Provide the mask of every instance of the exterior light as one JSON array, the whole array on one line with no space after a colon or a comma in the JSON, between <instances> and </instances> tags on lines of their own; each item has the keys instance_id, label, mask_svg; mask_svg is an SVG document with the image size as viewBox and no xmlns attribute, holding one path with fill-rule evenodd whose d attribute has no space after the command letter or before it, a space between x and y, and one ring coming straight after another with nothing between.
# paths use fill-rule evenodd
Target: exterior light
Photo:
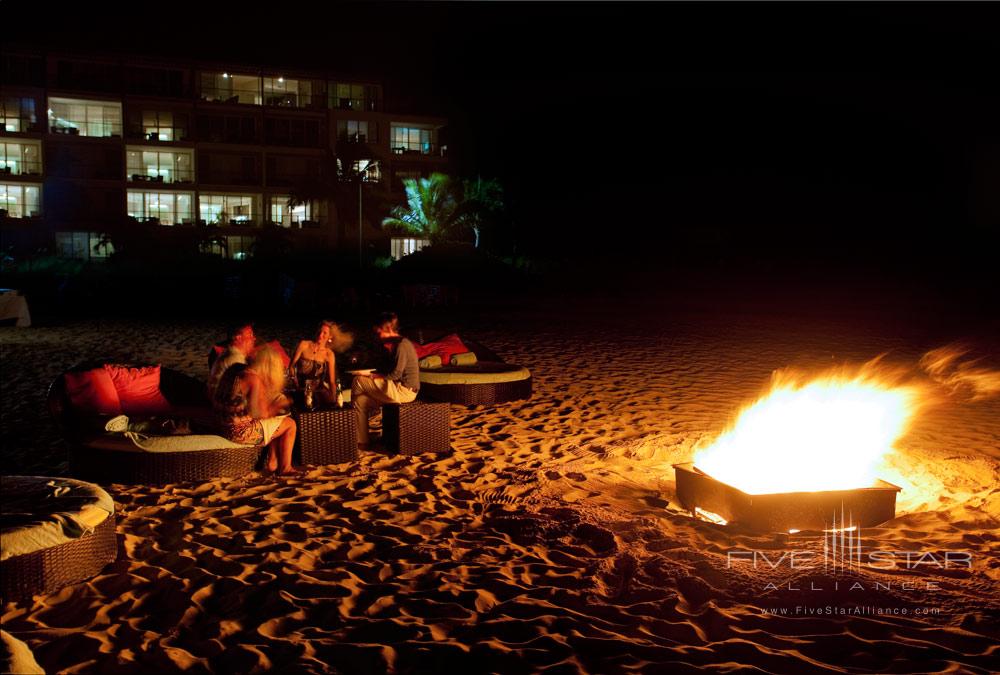
<instances>
[{"instance_id":1,"label":"exterior light","mask_svg":"<svg viewBox=\"0 0 1000 675\"><path fill-rule=\"evenodd\" d=\"M227 78L229 77L228 73L225 73L225 71L222 75L223 78Z\"/></svg>"},{"instance_id":2,"label":"exterior light","mask_svg":"<svg viewBox=\"0 0 1000 675\"><path fill-rule=\"evenodd\" d=\"M284 78L283 77L279 77L278 80L279 83L283 83L284 82Z\"/></svg>"}]
</instances>

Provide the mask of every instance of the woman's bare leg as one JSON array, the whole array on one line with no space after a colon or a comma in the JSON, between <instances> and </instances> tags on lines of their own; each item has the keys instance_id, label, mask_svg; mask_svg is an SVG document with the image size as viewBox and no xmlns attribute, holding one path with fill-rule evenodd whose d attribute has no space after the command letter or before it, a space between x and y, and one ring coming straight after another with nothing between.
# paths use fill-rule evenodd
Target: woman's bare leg
<instances>
[{"instance_id":1,"label":"woman's bare leg","mask_svg":"<svg viewBox=\"0 0 1000 675\"><path fill-rule=\"evenodd\" d=\"M275 433L274 437L271 443L272 452L276 452L277 467L278 473L286 473L292 470L292 458L297 429L295 421L291 417L286 417L282 421Z\"/></svg>"}]
</instances>

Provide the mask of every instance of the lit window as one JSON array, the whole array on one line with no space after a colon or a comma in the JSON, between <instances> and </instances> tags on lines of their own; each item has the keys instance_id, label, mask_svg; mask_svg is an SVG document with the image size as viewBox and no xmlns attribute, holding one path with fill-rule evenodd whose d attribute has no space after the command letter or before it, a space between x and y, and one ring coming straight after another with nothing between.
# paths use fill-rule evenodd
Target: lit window
<instances>
[{"instance_id":1,"label":"lit window","mask_svg":"<svg viewBox=\"0 0 1000 675\"><path fill-rule=\"evenodd\" d=\"M273 195L271 198L271 222L284 227L290 227L294 224L300 224L305 221L311 220L311 204L308 202L291 207L288 206L289 196Z\"/></svg>"},{"instance_id":2,"label":"lit window","mask_svg":"<svg viewBox=\"0 0 1000 675\"><path fill-rule=\"evenodd\" d=\"M377 86L354 83L331 83L329 90L330 104L332 108L348 110L364 110L373 111L377 109Z\"/></svg>"},{"instance_id":3,"label":"lit window","mask_svg":"<svg viewBox=\"0 0 1000 675\"><path fill-rule=\"evenodd\" d=\"M391 130L391 146L394 153L399 154L409 153L432 154L436 151L437 142L435 130L430 128L413 127L392 125Z\"/></svg>"},{"instance_id":4,"label":"lit window","mask_svg":"<svg viewBox=\"0 0 1000 675\"><path fill-rule=\"evenodd\" d=\"M209 224L251 226L256 224L258 195L236 194L201 194L199 198L199 218Z\"/></svg>"},{"instance_id":5,"label":"lit window","mask_svg":"<svg viewBox=\"0 0 1000 675\"><path fill-rule=\"evenodd\" d=\"M27 132L36 130L37 119L35 109L35 100L27 97L12 97L6 96L1 98L2 108L3 129L8 132Z\"/></svg>"},{"instance_id":6,"label":"lit window","mask_svg":"<svg viewBox=\"0 0 1000 675\"><path fill-rule=\"evenodd\" d=\"M174 150L166 151L153 148L144 148L128 147L127 152L126 177L131 181L150 181L170 183L189 182L194 180L193 165L193 150Z\"/></svg>"},{"instance_id":7,"label":"lit window","mask_svg":"<svg viewBox=\"0 0 1000 675\"><path fill-rule=\"evenodd\" d=\"M143 110L141 114L141 136L147 140L170 141L186 140L187 135L187 115L168 111Z\"/></svg>"},{"instance_id":8,"label":"lit window","mask_svg":"<svg viewBox=\"0 0 1000 675\"><path fill-rule=\"evenodd\" d=\"M351 169L354 177L361 173L363 182L381 182L381 173L380 164L368 159L356 160L352 162Z\"/></svg>"},{"instance_id":9,"label":"lit window","mask_svg":"<svg viewBox=\"0 0 1000 675\"><path fill-rule=\"evenodd\" d=\"M40 187L36 186L15 184L0 184L0 209L5 210L8 217L13 218L38 217L41 212Z\"/></svg>"},{"instance_id":10,"label":"lit window","mask_svg":"<svg viewBox=\"0 0 1000 675\"><path fill-rule=\"evenodd\" d=\"M398 260L405 256L417 252L430 244L430 239L403 237L393 237L391 240L391 255L394 260Z\"/></svg>"},{"instance_id":11,"label":"lit window","mask_svg":"<svg viewBox=\"0 0 1000 675\"><path fill-rule=\"evenodd\" d=\"M288 107L308 107L312 101L312 81L286 79L282 77L263 77L263 88L264 104Z\"/></svg>"},{"instance_id":12,"label":"lit window","mask_svg":"<svg viewBox=\"0 0 1000 675\"><path fill-rule=\"evenodd\" d=\"M169 192L135 191L130 190L127 193L127 214L141 221L156 222L162 225L173 225L191 223L193 216L193 193Z\"/></svg>"},{"instance_id":13,"label":"lit window","mask_svg":"<svg viewBox=\"0 0 1000 675\"><path fill-rule=\"evenodd\" d=\"M49 113L48 111L50 129L54 133L95 137L103 137L120 136L122 132L122 111L121 104L117 102L56 98L49 98Z\"/></svg>"},{"instance_id":14,"label":"lit window","mask_svg":"<svg viewBox=\"0 0 1000 675\"><path fill-rule=\"evenodd\" d=\"M261 104L261 78L253 75L241 75L229 73L207 72L201 72L201 95L203 99L228 103Z\"/></svg>"},{"instance_id":15,"label":"lit window","mask_svg":"<svg viewBox=\"0 0 1000 675\"><path fill-rule=\"evenodd\" d=\"M377 142L377 136L375 132L377 128L376 123L360 120L337 120L337 134L338 140L349 142L370 143Z\"/></svg>"},{"instance_id":16,"label":"lit window","mask_svg":"<svg viewBox=\"0 0 1000 675\"><path fill-rule=\"evenodd\" d=\"M41 143L28 141L6 142L0 141L0 174L13 175L32 175L41 173Z\"/></svg>"}]
</instances>

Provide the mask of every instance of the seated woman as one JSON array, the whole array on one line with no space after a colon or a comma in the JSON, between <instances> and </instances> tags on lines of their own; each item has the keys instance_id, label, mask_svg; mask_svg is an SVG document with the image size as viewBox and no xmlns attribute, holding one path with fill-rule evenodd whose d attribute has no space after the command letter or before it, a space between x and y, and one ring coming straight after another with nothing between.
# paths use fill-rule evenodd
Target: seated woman
<instances>
[{"instance_id":1,"label":"seated woman","mask_svg":"<svg viewBox=\"0 0 1000 675\"><path fill-rule=\"evenodd\" d=\"M280 475L297 474L292 465L292 455L296 434L296 423L290 416L278 414L288 404L282 392L285 382L283 363L277 352L266 346L258 350L247 364L235 364L226 370L217 388L213 405L218 416L221 435L233 442L250 445L268 445L267 469Z\"/></svg>"},{"instance_id":2,"label":"seated woman","mask_svg":"<svg viewBox=\"0 0 1000 675\"><path fill-rule=\"evenodd\" d=\"M290 370L298 389L305 390L307 381L315 382L315 394L323 403L332 404L336 401L337 392L336 361L336 351L343 351L349 347L352 341L350 334L343 332L335 322L323 321L319 324L315 341L302 340L297 347L290 365Z\"/></svg>"}]
</instances>

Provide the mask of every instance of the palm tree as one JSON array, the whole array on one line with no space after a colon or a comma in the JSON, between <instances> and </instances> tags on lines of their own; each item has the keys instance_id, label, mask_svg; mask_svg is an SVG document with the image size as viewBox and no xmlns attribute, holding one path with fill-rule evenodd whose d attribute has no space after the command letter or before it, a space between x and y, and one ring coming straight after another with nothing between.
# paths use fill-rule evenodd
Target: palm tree
<instances>
[{"instance_id":1,"label":"palm tree","mask_svg":"<svg viewBox=\"0 0 1000 675\"><path fill-rule=\"evenodd\" d=\"M483 230L495 223L502 213L504 205L503 199L504 195L502 185L495 179L483 179L477 176L475 180L466 180L463 184L463 198L460 211L460 221L473 232L475 248L479 247Z\"/></svg>"},{"instance_id":2,"label":"palm tree","mask_svg":"<svg viewBox=\"0 0 1000 675\"><path fill-rule=\"evenodd\" d=\"M433 243L446 241L454 237L461 224L461 202L455 182L447 175L433 172L428 178L408 179L403 180L406 196L406 206L397 206L392 209L391 215L383 220L383 226L394 227L430 240Z\"/></svg>"}]
</instances>

